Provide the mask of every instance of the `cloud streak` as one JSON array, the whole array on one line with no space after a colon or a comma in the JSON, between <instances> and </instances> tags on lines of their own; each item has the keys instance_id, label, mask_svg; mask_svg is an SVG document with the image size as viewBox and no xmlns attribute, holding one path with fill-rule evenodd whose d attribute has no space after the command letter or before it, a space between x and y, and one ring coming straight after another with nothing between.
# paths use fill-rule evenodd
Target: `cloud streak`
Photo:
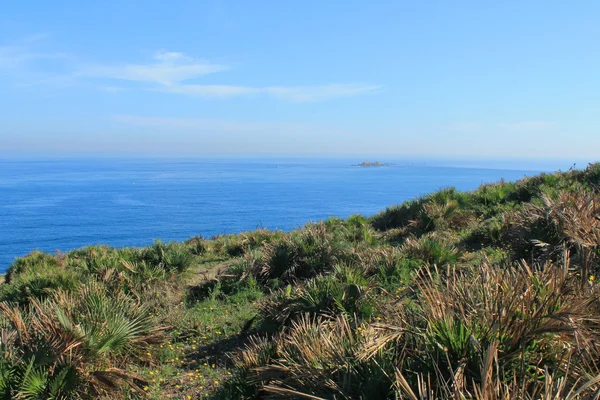
<instances>
[{"instance_id":1,"label":"cloud streak","mask_svg":"<svg viewBox=\"0 0 600 400\"><path fill-rule=\"evenodd\" d=\"M453 123L445 125L441 128L444 130L460 133L471 134L480 134L488 132L516 133L528 133L543 132L556 127L558 125L554 122L546 121L517 121L515 122L501 122L493 123L465 122Z\"/></svg>"},{"instance_id":2,"label":"cloud streak","mask_svg":"<svg viewBox=\"0 0 600 400\"><path fill-rule=\"evenodd\" d=\"M133 115L116 115L111 117L112 120L127 125L170 131L176 130L181 131L219 133L240 133L275 132L279 133L292 131L311 132L315 127L311 125L292 123L256 122L201 118L183 118L153 117ZM328 130L333 131L337 131L340 129L329 127Z\"/></svg>"},{"instance_id":3,"label":"cloud streak","mask_svg":"<svg viewBox=\"0 0 600 400\"><path fill-rule=\"evenodd\" d=\"M268 86L260 87L239 85L217 84L205 84L189 83L189 81L208 75L229 70L228 66L195 59L178 52L160 51L154 55L153 62L146 64L129 64L117 66L89 66L78 74L82 76L139 82L153 85L144 89L148 90L183 95L207 99L223 99L244 96L266 96L294 103L323 101L329 99L353 96L375 91L380 89L380 85L374 85L350 83L341 83L306 86Z\"/></svg>"},{"instance_id":4,"label":"cloud streak","mask_svg":"<svg viewBox=\"0 0 600 400\"><path fill-rule=\"evenodd\" d=\"M352 84L328 84L328 85L301 87L268 87L264 89L265 93L281 99L293 102L312 102L341 97L346 97L358 95L378 90L382 87L378 85Z\"/></svg>"},{"instance_id":5,"label":"cloud streak","mask_svg":"<svg viewBox=\"0 0 600 400\"><path fill-rule=\"evenodd\" d=\"M66 57L64 53L53 52L42 52L35 50L35 44L47 36L45 35L35 35L20 40L14 43L0 46L0 69L14 69L19 68L25 65L39 60L50 59L60 59Z\"/></svg>"},{"instance_id":6,"label":"cloud streak","mask_svg":"<svg viewBox=\"0 0 600 400\"><path fill-rule=\"evenodd\" d=\"M161 51L155 54L154 58L154 62L147 64L129 64L118 66L91 66L78 73L79 75L104 78L141 82L152 83L160 85L169 86L205 75L223 71L230 69L226 66L188 57L181 53Z\"/></svg>"},{"instance_id":7,"label":"cloud streak","mask_svg":"<svg viewBox=\"0 0 600 400\"><path fill-rule=\"evenodd\" d=\"M555 127L556 125L555 123L546 121L520 121L522 122L500 123L496 124L500 129L508 131L516 132L520 132L537 131L546 130Z\"/></svg>"},{"instance_id":8,"label":"cloud streak","mask_svg":"<svg viewBox=\"0 0 600 400\"><path fill-rule=\"evenodd\" d=\"M183 85L172 85L155 89L164 92L183 94L205 98L225 98L248 95L260 95L267 96L290 102L300 103L303 102L316 102L336 98L353 96L376 91L382 87L378 85L354 84L333 84L299 87L285 87L281 86L273 87L255 87L224 85L206 85L187 84Z\"/></svg>"},{"instance_id":9,"label":"cloud streak","mask_svg":"<svg viewBox=\"0 0 600 400\"><path fill-rule=\"evenodd\" d=\"M48 53L35 51L39 44L46 36L38 34L7 45L0 45L0 69L11 70L20 80L14 84L21 87L38 86L92 88L104 92L117 93L129 90L142 90L182 95L204 99L225 99L241 97L270 98L293 103L308 103L355 96L378 91L382 86L362 83L330 83L319 85L296 86L280 85L257 86L251 85L233 85L225 83L203 84L196 81L210 75L230 70L230 66L191 57L179 52L167 51L157 51L149 62L141 63L81 65L76 59L61 53ZM36 65L37 60L57 59L56 69L62 70L61 73L42 71L42 64Z\"/></svg>"}]
</instances>

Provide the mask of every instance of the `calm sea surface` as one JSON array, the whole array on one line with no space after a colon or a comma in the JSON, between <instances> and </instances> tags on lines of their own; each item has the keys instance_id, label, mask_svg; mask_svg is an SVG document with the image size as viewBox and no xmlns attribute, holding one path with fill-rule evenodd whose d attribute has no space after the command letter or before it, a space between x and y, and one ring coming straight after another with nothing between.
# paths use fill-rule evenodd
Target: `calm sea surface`
<instances>
[{"instance_id":1,"label":"calm sea surface","mask_svg":"<svg viewBox=\"0 0 600 400\"><path fill-rule=\"evenodd\" d=\"M0 160L0 272L5 270L15 258L36 249L52 252L58 250L64 251L91 244L108 244L114 246L141 246L151 244L154 239L183 240L195 235L211 236L222 233L235 233L260 227L288 230L331 216L346 217L355 213L371 215L389 206L444 187L453 186L462 190L471 190L483 183L505 180L515 180L540 171L445 167L411 164L400 164L379 168L354 168L349 160L306 160L302 161L268 160L128 160L97 159L93 160L35 161Z\"/></svg>"}]
</instances>

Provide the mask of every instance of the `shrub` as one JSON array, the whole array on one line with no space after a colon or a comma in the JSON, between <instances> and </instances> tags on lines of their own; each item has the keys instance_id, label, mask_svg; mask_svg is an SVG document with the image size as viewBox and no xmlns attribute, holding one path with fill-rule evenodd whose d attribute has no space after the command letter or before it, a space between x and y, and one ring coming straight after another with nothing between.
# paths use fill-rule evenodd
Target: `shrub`
<instances>
[{"instance_id":1,"label":"shrub","mask_svg":"<svg viewBox=\"0 0 600 400\"><path fill-rule=\"evenodd\" d=\"M418 260L430 265L444 265L456 263L461 258L458 250L450 239L435 233L430 233L419 238L413 237L409 237L401 247L401 251L411 258Z\"/></svg>"},{"instance_id":2,"label":"shrub","mask_svg":"<svg viewBox=\"0 0 600 400\"><path fill-rule=\"evenodd\" d=\"M595 191L596 192L600 192L600 163L596 163L594 164L589 164L583 172L579 175L578 180L582 183L587 187Z\"/></svg>"},{"instance_id":3,"label":"shrub","mask_svg":"<svg viewBox=\"0 0 600 400\"><path fill-rule=\"evenodd\" d=\"M372 217L370 221L373 228L379 231L386 231L390 229L400 228L404 228L411 225L414 225L422 211L423 207L427 200L426 198L421 198L409 201L397 206L389 207Z\"/></svg>"},{"instance_id":4,"label":"shrub","mask_svg":"<svg viewBox=\"0 0 600 400\"><path fill-rule=\"evenodd\" d=\"M152 266L155 266L163 269L168 272L175 272L180 273L189 269L192 265L194 261L194 256L186 250L184 246L174 243L169 243L165 244L160 241L156 241L153 246L144 248L141 254L141 260L142 260Z\"/></svg>"},{"instance_id":5,"label":"shrub","mask_svg":"<svg viewBox=\"0 0 600 400\"><path fill-rule=\"evenodd\" d=\"M310 225L297 232L278 241L264 245L259 256L253 259L252 272L260 283L269 283L280 282L285 284L298 280L311 278L321 273L332 269L335 264L352 258L350 245L338 236L327 231L325 224Z\"/></svg>"},{"instance_id":6,"label":"shrub","mask_svg":"<svg viewBox=\"0 0 600 400\"><path fill-rule=\"evenodd\" d=\"M578 257L578 263L582 267L584 280L589 274L593 266L599 260L597 252L600 247L600 222L596 205L600 200L597 194L581 189L573 191L560 191L553 197L543 194L539 202L528 204L519 212L514 214L509 221L503 240L509 244L518 257L525 257L536 251L538 259L555 259L562 254L564 245L574 251Z\"/></svg>"},{"instance_id":7,"label":"shrub","mask_svg":"<svg viewBox=\"0 0 600 400\"><path fill-rule=\"evenodd\" d=\"M453 398L506 399L501 394L511 394L510 398L534 399L543 394L552 394L553 398L587 398L600 389L600 376L594 378L598 369L598 332L593 328L598 322L597 286L589 285L580 291L569 271L569 265L558 266L548 265L532 268L525 264L520 267L501 269L486 264L473 268L439 274L430 268L422 269L415 289L418 294L414 309L406 308L388 316L389 321L366 324L357 323L344 313L335 319L307 316L294 320L289 327L269 341L256 339L234 358L238 371L234 380L249 398L259 393L265 393L271 398L305 397L332 398L407 398L416 399Z\"/></svg>"},{"instance_id":8,"label":"shrub","mask_svg":"<svg viewBox=\"0 0 600 400\"><path fill-rule=\"evenodd\" d=\"M191 238L184 242L187 246L190 252L195 255L199 256L205 254L207 250L207 245L205 240L200 236L196 236Z\"/></svg>"},{"instance_id":9,"label":"shrub","mask_svg":"<svg viewBox=\"0 0 600 400\"><path fill-rule=\"evenodd\" d=\"M346 315L351 319L361 319L370 317L376 309L371 292L371 286L369 281L365 276L365 271L357 268L339 265L335 267L330 275L316 277L295 288L290 285L281 290L262 306L263 315L268 322L274 322L280 325L286 325L291 320L299 315L309 314L314 315L329 316L342 314Z\"/></svg>"},{"instance_id":10,"label":"shrub","mask_svg":"<svg viewBox=\"0 0 600 400\"><path fill-rule=\"evenodd\" d=\"M237 235L231 235L221 236L214 239L213 248L219 254L225 254L231 257L237 257L242 256L265 245L279 240L286 235L280 231L271 231L265 228L266 229L258 229L254 231L244 232Z\"/></svg>"},{"instance_id":11,"label":"shrub","mask_svg":"<svg viewBox=\"0 0 600 400\"><path fill-rule=\"evenodd\" d=\"M244 393L249 399L261 392L272 398L347 398L374 399L390 398L393 388L391 378L384 373L389 366L385 357L374 359L365 358L362 353L365 345L372 339L373 331L361 328L356 330L345 316L330 320L306 316L292 323L291 327L270 341L256 339L248 344L243 353L233 357L239 372L235 382L244 381ZM226 388L221 395L232 393L232 388Z\"/></svg>"},{"instance_id":12,"label":"shrub","mask_svg":"<svg viewBox=\"0 0 600 400\"><path fill-rule=\"evenodd\" d=\"M356 245L363 245L374 246L377 244L378 240L376 233L371 226L368 219L361 215L351 215L348 219L344 220L339 218L330 218L324 222L328 232L334 232L345 240Z\"/></svg>"},{"instance_id":13,"label":"shrub","mask_svg":"<svg viewBox=\"0 0 600 400\"><path fill-rule=\"evenodd\" d=\"M32 275L24 276L22 275L17 278L13 278L12 283L0 286L0 301L15 302L21 305L25 305L33 299L43 300L59 290L72 291L76 290L81 284L81 276L74 271L70 270L60 270L56 271L47 271L43 274L31 276Z\"/></svg>"},{"instance_id":14,"label":"shrub","mask_svg":"<svg viewBox=\"0 0 600 400\"><path fill-rule=\"evenodd\" d=\"M6 283L0 287L0 301L5 301L16 302L22 305L26 304L32 299L43 299L48 297L54 292L58 290L65 290L69 291L74 290L80 285L82 278L81 274L74 270L65 268L64 260L60 260L54 256L36 251L22 258L17 259L9 269L6 275Z\"/></svg>"},{"instance_id":15,"label":"shrub","mask_svg":"<svg viewBox=\"0 0 600 400\"><path fill-rule=\"evenodd\" d=\"M486 207L494 207L500 204L503 204L515 197L516 187L517 187L516 183L502 181L494 184L481 185L473 194L473 201L479 203Z\"/></svg>"},{"instance_id":16,"label":"shrub","mask_svg":"<svg viewBox=\"0 0 600 400\"><path fill-rule=\"evenodd\" d=\"M98 395L113 391L123 382L136 386L143 382L121 369L132 359L137 358L141 351L160 338L159 331L153 324L146 310L125 296L109 297L102 286L90 285L74 293L57 292L47 301L32 300L27 308L22 309L0 302L1 349L0 360L4 373L0 390L14 398L79 398L86 395Z\"/></svg>"},{"instance_id":17,"label":"shrub","mask_svg":"<svg viewBox=\"0 0 600 400\"><path fill-rule=\"evenodd\" d=\"M16 259L8 269L5 276L5 283L10 284L14 279L18 279L19 276L33 276L55 271L61 267L61 261L56 257L49 254L38 251L35 251L25 256Z\"/></svg>"}]
</instances>

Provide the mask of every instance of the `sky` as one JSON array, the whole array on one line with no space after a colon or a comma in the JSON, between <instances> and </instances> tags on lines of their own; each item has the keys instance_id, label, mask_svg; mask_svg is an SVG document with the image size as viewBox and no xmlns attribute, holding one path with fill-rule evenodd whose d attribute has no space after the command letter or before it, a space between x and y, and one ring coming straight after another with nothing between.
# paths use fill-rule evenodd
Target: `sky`
<instances>
[{"instance_id":1,"label":"sky","mask_svg":"<svg viewBox=\"0 0 600 400\"><path fill-rule=\"evenodd\" d=\"M0 21L0 155L39 154L276 155L375 155L383 157L442 157L595 159L600 157L600 1L356 1L351 0L255 1L180 1L176 0L36 1L3 1Z\"/></svg>"}]
</instances>

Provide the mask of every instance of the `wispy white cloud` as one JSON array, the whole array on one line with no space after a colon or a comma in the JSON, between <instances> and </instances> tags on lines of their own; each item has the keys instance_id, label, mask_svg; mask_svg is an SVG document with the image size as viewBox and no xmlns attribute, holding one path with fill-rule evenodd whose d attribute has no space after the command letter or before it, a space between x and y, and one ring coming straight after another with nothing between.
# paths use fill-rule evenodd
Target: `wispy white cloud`
<instances>
[{"instance_id":1,"label":"wispy white cloud","mask_svg":"<svg viewBox=\"0 0 600 400\"><path fill-rule=\"evenodd\" d=\"M27 37L9 44L0 45L0 69L8 69L19 68L27 64L38 60L49 59L57 59L66 58L65 53L53 52L43 52L36 49L36 44L47 36L44 34L40 34Z\"/></svg>"},{"instance_id":2,"label":"wispy white cloud","mask_svg":"<svg viewBox=\"0 0 600 400\"><path fill-rule=\"evenodd\" d=\"M190 95L205 98L223 98L259 93L260 89L251 87L230 85L210 85L188 84L183 85L173 85L157 88L156 90L165 92Z\"/></svg>"},{"instance_id":3,"label":"wispy white cloud","mask_svg":"<svg viewBox=\"0 0 600 400\"><path fill-rule=\"evenodd\" d=\"M485 125L477 122L455 122L457 123L452 123L442 126L442 130L447 130L455 132L464 132L468 133L475 132L479 132L484 129Z\"/></svg>"},{"instance_id":4,"label":"wispy white cloud","mask_svg":"<svg viewBox=\"0 0 600 400\"><path fill-rule=\"evenodd\" d=\"M230 97L255 94L269 96L292 102L316 102L335 98L353 96L378 90L381 86L376 85L354 84L331 84L301 87L286 87L282 86L272 87L255 87L224 85L207 85L185 84L183 85L174 85L158 88L157 90L173 93L185 94L205 98L226 98Z\"/></svg>"},{"instance_id":5,"label":"wispy white cloud","mask_svg":"<svg viewBox=\"0 0 600 400\"><path fill-rule=\"evenodd\" d=\"M526 121L508 122L486 123L475 122L460 122L447 124L441 127L444 130L448 130L453 132L469 134L477 134L489 132L502 133L531 133L542 132L556 127L558 125L554 122L546 121Z\"/></svg>"},{"instance_id":6,"label":"wispy white cloud","mask_svg":"<svg viewBox=\"0 0 600 400\"><path fill-rule=\"evenodd\" d=\"M124 88L117 86L100 86L99 85L98 90L109 93L117 93L122 92L128 90Z\"/></svg>"},{"instance_id":7,"label":"wispy white cloud","mask_svg":"<svg viewBox=\"0 0 600 400\"><path fill-rule=\"evenodd\" d=\"M132 89L130 85L117 83L126 81L139 83L137 89L184 95L207 99L221 99L244 96L252 96L270 97L290 102L315 102L338 98L355 96L379 90L379 85L356 83L332 83L320 85L298 86L288 86L282 85L262 86L219 84L201 84L193 81L208 75L229 70L229 66L191 57L179 52L167 51L158 51L148 63L139 63L82 65L79 61L62 53L41 52L36 50L39 44L47 35L35 35L7 45L0 45L0 69L12 69L14 73L19 75L15 85L23 87L35 86L60 87L79 87L114 93ZM44 71L42 67L34 62L44 59L62 59L55 65L61 72Z\"/></svg>"},{"instance_id":8,"label":"wispy white cloud","mask_svg":"<svg viewBox=\"0 0 600 400\"><path fill-rule=\"evenodd\" d=\"M535 131L546 130L555 127L557 123L545 121L519 121L521 122L499 123L496 125L503 130L515 132L522 132Z\"/></svg>"},{"instance_id":9,"label":"wispy white cloud","mask_svg":"<svg viewBox=\"0 0 600 400\"><path fill-rule=\"evenodd\" d=\"M153 63L144 64L129 64L113 66L91 66L84 69L77 74L81 75L150 83L167 86L169 86L205 75L226 70L229 68L223 65L213 63L188 57L181 53L162 51L155 54Z\"/></svg>"},{"instance_id":10,"label":"wispy white cloud","mask_svg":"<svg viewBox=\"0 0 600 400\"><path fill-rule=\"evenodd\" d=\"M128 125L145 127L170 131L175 130L184 131L207 132L246 132L283 131L306 130L309 126L301 124L262 122L234 121L230 120L199 118L182 118L154 117L131 115L114 115L112 120Z\"/></svg>"},{"instance_id":11,"label":"wispy white cloud","mask_svg":"<svg viewBox=\"0 0 600 400\"><path fill-rule=\"evenodd\" d=\"M352 84L326 84L328 85L301 87L268 87L263 89L265 93L279 98L285 100L295 102L311 102L325 100L333 98L352 96L375 91L382 87L378 85Z\"/></svg>"},{"instance_id":12,"label":"wispy white cloud","mask_svg":"<svg viewBox=\"0 0 600 400\"><path fill-rule=\"evenodd\" d=\"M211 74L228 70L228 66L195 59L178 52L162 51L155 54L151 63L145 64L129 64L117 66L90 66L81 71L79 75L133 81L155 84L145 89L149 90L186 95L202 98L226 98L251 95L264 95L292 102L315 102L335 98L353 96L377 90L381 87L377 85L355 84L331 84L295 87L291 86L272 86L258 87L238 85L218 84L205 84L187 83L187 81Z\"/></svg>"}]
</instances>

